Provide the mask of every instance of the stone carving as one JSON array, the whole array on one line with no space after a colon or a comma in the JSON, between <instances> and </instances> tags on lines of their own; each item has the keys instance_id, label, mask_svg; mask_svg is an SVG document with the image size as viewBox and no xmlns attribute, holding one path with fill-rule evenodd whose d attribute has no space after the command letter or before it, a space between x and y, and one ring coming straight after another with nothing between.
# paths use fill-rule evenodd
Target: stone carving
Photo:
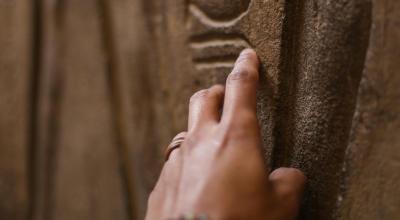
<instances>
[{"instance_id":1,"label":"stone carving","mask_svg":"<svg viewBox=\"0 0 400 220\"><path fill-rule=\"evenodd\" d=\"M187 5L190 16L187 24L190 35L189 44L191 49L192 59L197 69L208 69L224 67L231 68L236 58L240 51L251 46L241 32L238 23L246 16L252 0L191 0Z\"/></svg>"}]
</instances>

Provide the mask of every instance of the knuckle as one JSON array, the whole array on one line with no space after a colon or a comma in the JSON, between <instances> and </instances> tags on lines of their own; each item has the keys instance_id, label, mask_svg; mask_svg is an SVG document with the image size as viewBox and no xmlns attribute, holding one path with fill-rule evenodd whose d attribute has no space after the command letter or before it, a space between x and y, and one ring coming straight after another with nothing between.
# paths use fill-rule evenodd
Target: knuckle
<instances>
[{"instance_id":1,"label":"knuckle","mask_svg":"<svg viewBox=\"0 0 400 220\"><path fill-rule=\"evenodd\" d=\"M207 89L203 89L205 90L201 90L195 93L191 96L190 101L191 103L196 101L200 99L202 99L209 95L209 90Z\"/></svg>"},{"instance_id":2,"label":"knuckle","mask_svg":"<svg viewBox=\"0 0 400 220\"><path fill-rule=\"evenodd\" d=\"M213 85L209 90L215 93L219 93L224 92L225 88L223 85L219 85L219 84L217 85Z\"/></svg>"},{"instance_id":3,"label":"knuckle","mask_svg":"<svg viewBox=\"0 0 400 220\"><path fill-rule=\"evenodd\" d=\"M250 67L241 67L239 68L235 68L232 72L228 77L228 84L230 83L234 83L238 81L243 82L254 82L256 81L258 77L257 72L254 68Z\"/></svg>"},{"instance_id":4,"label":"knuckle","mask_svg":"<svg viewBox=\"0 0 400 220\"><path fill-rule=\"evenodd\" d=\"M220 85L216 85L212 86L209 90L210 92L210 96L217 97L223 96L224 94L225 89L224 86Z\"/></svg>"},{"instance_id":5,"label":"knuckle","mask_svg":"<svg viewBox=\"0 0 400 220\"><path fill-rule=\"evenodd\" d=\"M225 89L224 86L220 85L215 85L208 89L205 89L198 91L192 95L190 99L190 103L196 102L196 101L209 98L212 97L219 96L223 95Z\"/></svg>"}]
</instances>

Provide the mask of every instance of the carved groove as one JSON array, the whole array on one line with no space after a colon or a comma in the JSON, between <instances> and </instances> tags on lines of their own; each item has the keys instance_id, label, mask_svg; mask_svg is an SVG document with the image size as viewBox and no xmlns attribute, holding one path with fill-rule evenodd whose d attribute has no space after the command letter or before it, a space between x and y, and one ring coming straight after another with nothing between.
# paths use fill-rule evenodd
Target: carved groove
<instances>
[{"instance_id":1,"label":"carved groove","mask_svg":"<svg viewBox=\"0 0 400 220\"><path fill-rule=\"evenodd\" d=\"M242 13L237 17L231 20L224 21L216 20L211 18L199 8L195 5L193 4L189 4L189 10L191 14L199 20L199 21L207 26L219 28L230 26L233 26L247 14L247 11L246 11Z\"/></svg>"},{"instance_id":2,"label":"carved groove","mask_svg":"<svg viewBox=\"0 0 400 220\"><path fill-rule=\"evenodd\" d=\"M191 47L194 48L199 48L216 47L220 46L223 47L229 45L240 47L248 47L249 45L247 42L241 39L225 40L220 40L216 39L218 40L214 40L203 42L195 42L191 43Z\"/></svg>"},{"instance_id":3,"label":"carved groove","mask_svg":"<svg viewBox=\"0 0 400 220\"><path fill-rule=\"evenodd\" d=\"M225 61L207 62L201 62L196 65L196 68L199 70L205 70L212 69L223 68L232 69L234 65L234 60L232 61Z\"/></svg>"},{"instance_id":4,"label":"carved groove","mask_svg":"<svg viewBox=\"0 0 400 220\"><path fill-rule=\"evenodd\" d=\"M233 33L225 34L227 33L206 32L208 33L200 34L196 34L191 36L189 40L190 45L191 44L196 43L203 43L209 41L227 41L239 39L245 41L249 46L250 44L249 42L244 35L237 33Z\"/></svg>"},{"instance_id":5,"label":"carved groove","mask_svg":"<svg viewBox=\"0 0 400 220\"><path fill-rule=\"evenodd\" d=\"M235 39L229 40L221 39L212 40L201 42L195 42L190 44L192 51L192 59L196 64L196 65L209 63L219 63L223 62L226 67L227 62L229 65L233 65L239 53L244 49L249 47L249 44L245 41L241 39Z\"/></svg>"},{"instance_id":6,"label":"carved groove","mask_svg":"<svg viewBox=\"0 0 400 220\"><path fill-rule=\"evenodd\" d=\"M227 9L231 11L225 12L217 10L219 5L220 6L224 5L224 0L214 0L210 2L204 2L197 0L193 0L188 3L188 10L191 16L205 27L206 33L200 34L193 34L189 39L189 45L192 55L192 59L197 69L225 67L232 67L237 57L242 50L250 47L250 45L246 38L238 31L230 33L225 33L226 28L231 28L237 25L238 22L244 18L248 13L251 1L249 0L235 0ZM190 27L189 25L191 33L195 32L196 27Z\"/></svg>"},{"instance_id":7,"label":"carved groove","mask_svg":"<svg viewBox=\"0 0 400 220\"><path fill-rule=\"evenodd\" d=\"M250 2L250 0L205 0L207 1L201 0L192 0L192 3L202 10L202 11L207 12L208 17L213 18L211 19L222 21L231 20L235 18L240 14L244 12L248 9Z\"/></svg>"}]
</instances>

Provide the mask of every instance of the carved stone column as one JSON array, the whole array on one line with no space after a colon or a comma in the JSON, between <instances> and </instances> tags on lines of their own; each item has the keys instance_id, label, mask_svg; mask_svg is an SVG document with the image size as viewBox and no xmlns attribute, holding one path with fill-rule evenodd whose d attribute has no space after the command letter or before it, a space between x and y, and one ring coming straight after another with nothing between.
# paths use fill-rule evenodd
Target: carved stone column
<instances>
[{"instance_id":1,"label":"carved stone column","mask_svg":"<svg viewBox=\"0 0 400 220\"><path fill-rule=\"evenodd\" d=\"M187 102L191 94L198 89L207 87L214 83L223 83L232 66L237 55L243 48L251 47L256 50L262 62L258 109L258 114L262 132L266 160L271 168L282 166L293 166L302 169L310 179L301 215L302 219L337 219L343 207L341 202L346 195L348 173L343 173L342 169L349 159L346 153L356 137L350 136L357 100L360 82L365 64L368 47L373 6L369 0L320 0L298 1L270 0L183 0L161 1L144 1L149 23L150 31L154 41L153 48L151 81L157 88L152 101L156 104L155 116L160 132L158 137L161 143L166 143L175 133L186 129ZM400 26L395 22L397 13L392 13L389 19L392 28L398 30ZM387 0L376 4L374 10L385 4L395 4L393 0ZM398 177L389 176L386 178L399 181ZM377 15L374 11L375 16L384 16L385 12ZM372 28L373 33L381 31ZM386 36L378 36L384 40ZM391 7L385 6L387 11ZM368 59L367 64L373 61Z\"/></svg>"}]
</instances>

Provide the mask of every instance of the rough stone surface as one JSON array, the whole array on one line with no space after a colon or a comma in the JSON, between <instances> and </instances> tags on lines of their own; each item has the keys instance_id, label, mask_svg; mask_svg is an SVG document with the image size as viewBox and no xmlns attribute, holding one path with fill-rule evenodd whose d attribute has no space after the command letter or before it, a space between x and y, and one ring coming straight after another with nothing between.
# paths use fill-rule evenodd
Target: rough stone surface
<instances>
[{"instance_id":1,"label":"rough stone surface","mask_svg":"<svg viewBox=\"0 0 400 220\"><path fill-rule=\"evenodd\" d=\"M159 87L154 102L164 104L157 109L158 118L165 121L163 127L167 132L162 137L161 142L167 143L170 138L177 132L186 129L187 102L192 93L199 89L207 87L215 83L224 83L226 77L229 73L237 56L243 48L252 47L256 49L263 64L262 85L260 91L259 114L263 132L265 136L264 147L266 151L266 158L270 158L272 149L273 137L272 132L274 111L272 103L274 98L277 94L283 19L284 1L233 1L227 9L232 10L229 16L223 11L213 11L213 6L220 7L223 1L190 1L176 0L167 3L163 1L146 1L153 36L156 41L154 45L155 56L154 63L156 67L153 79Z\"/></svg>"},{"instance_id":2,"label":"rough stone surface","mask_svg":"<svg viewBox=\"0 0 400 220\"><path fill-rule=\"evenodd\" d=\"M356 112L353 122L353 126L347 152L343 175L343 186L342 193L339 198L340 204L340 219L363 219L367 220L378 219L400 219L400 190L399 186L400 180L400 139L399 135L400 127L400 39L400 1L383 1L375 0L373 10L373 22L369 49L364 72L360 87Z\"/></svg>"},{"instance_id":3,"label":"rough stone surface","mask_svg":"<svg viewBox=\"0 0 400 220\"><path fill-rule=\"evenodd\" d=\"M143 219L149 194L153 187L163 162L162 155L164 148L175 134L186 129L188 99L195 91L225 81L239 52L250 46L258 52L262 63L258 105L258 114L267 164L266 172L280 166L293 166L302 169L308 175L309 181L300 219L400 219L399 166L400 162L399 113L400 3L396 0L312 0L300 1L278 0L89 0L85 1L73 0L56 1L52 0L0 0L0 43L2 50L0 57L0 197L0 218L13 219L25 219L31 213L30 219Z\"/></svg>"},{"instance_id":4,"label":"rough stone surface","mask_svg":"<svg viewBox=\"0 0 400 220\"><path fill-rule=\"evenodd\" d=\"M20 0L15 1L0 1L0 67L0 219L26 220L29 213L29 202L30 198L29 189L29 142L31 137L28 132L30 131L30 114L31 106L30 97L31 63L30 54L32 32L29 28L29 17L31 14L31 6L30 1Z\"/></svg>"},{"instance_id":5,"label":"rough stone surface","mask_svg":"<svg viewBox=\"0 0 400 220\"><path fill-rule=\"evenodd\" d=\"M302 219L333 219L341 180L340 176L356 101L358 87L361 77L368 41L371 11L370 1L361 0L345 1L264 1L258 0L248 1L233 1L230 6L219 12L214 10L224 1L182 1L176 0L171 2L155 2L147 8L155 9L152 12L158 60L157 78L161 86L160 99L165 106L159 118L170 124L170 139L178 131L186 129L187 100L195 90L207 87L213 83L223 83L239 51L246 47L253 47L259 55L262 62L258 108L266 159L271 167L290 166L301 168L309 178L309 186L303 208ZM248 10L242 10L246 5ZM169 142L167 138L161 141Z\"/></svg>"},{"instance_id":6,"label":"rough stone surface","mask_svg":"<svg viewBox=\"0 0 400 220\"><path fill-rule=\"evenodd\" d=\"M363 68L368 41L371 11L371 5L369 1L361 0L351 1L306 1L286 2L286 26L284 30L283 46L282 67L279 80L281 86L277 100L277 124L274 131L276 139L273 158L275 167L284 166L294 166L304 171L309 179L306 197L301 217L305 219L333 219L334 217L337 196L340 184L340 175L356 100L358 88Z\"/></svg>"},{"instance_id":7,"label":"rough stone surface","mask_svg":"<svg viewBox=\"0 0 400 220\"><path fill-rule=\"evenodd\" d=\"M58 133L58 138L55 144L55 151L56 159L53 170L53 190L50 195L51 207L51 219L129 219L128 208L126 201L128 196L124 180L124 170L120 168L122 159L119 150L119 143L112 104L113 94L110 90L112 81L109 71L109 60L107 56L106 34L103 30L104 15L97 1L91 0L82 2L78 0L66 1L62 6L63 12L61 31L64 37L61 42L60 74L62 79L61 90L58 99L61 110L58 116L58 125L55 129Z\"/></svg>"}]
</instances>

